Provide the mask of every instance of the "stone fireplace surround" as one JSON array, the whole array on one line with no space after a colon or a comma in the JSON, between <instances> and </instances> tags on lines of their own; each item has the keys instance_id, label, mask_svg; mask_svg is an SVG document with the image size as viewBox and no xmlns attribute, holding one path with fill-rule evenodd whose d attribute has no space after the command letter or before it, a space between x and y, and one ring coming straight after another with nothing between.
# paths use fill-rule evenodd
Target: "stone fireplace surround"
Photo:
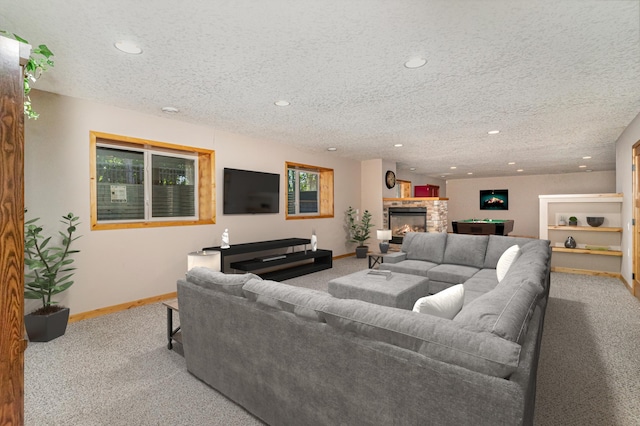
<instances>
[{"instance_id":1,"label":"stone fireplace surround","mask_svg":"<svg viewBox=\"0 0 640 426\"><path fill-rule=\"evenodd\" d=\"M448 198L428 197L418 197L414 198L383 198L383 229L389 229L389 207L426 207L427 211L427 218L426 222L427 226L427 232L437 232L446 233L448 224L447 219L448 206L447 205Z\"/></svg>"}]
</instances>

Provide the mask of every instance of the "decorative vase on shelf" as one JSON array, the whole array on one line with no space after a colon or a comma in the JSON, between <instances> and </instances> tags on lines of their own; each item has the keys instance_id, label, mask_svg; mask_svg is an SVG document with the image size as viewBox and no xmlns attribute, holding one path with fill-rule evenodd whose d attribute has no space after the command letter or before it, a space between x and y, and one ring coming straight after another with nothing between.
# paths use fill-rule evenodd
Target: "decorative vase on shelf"
<instances>
[{"instance_id":1,"label":"decorative vase on shelf","mask_svg":"<svg viewBox=\"0 0 640 426\"><path fill-rule=\"evenodd\" d=\"M575 239L571 236L569 236L566 240L564 244L565 247L573 249L576 248L576 243Z\"/></svg>"},{"instance_id":2,"label":"decorative vase on shelf","mask_svg":"<svg viewBox=\"0 0 640 426\"><path fill-rule=\"evenodd\" d=\"M313 252L317 251L317 237L314 229L312 232L312 233L310 241L311 241L311 249Z\"/></svg>"}]
</instances>

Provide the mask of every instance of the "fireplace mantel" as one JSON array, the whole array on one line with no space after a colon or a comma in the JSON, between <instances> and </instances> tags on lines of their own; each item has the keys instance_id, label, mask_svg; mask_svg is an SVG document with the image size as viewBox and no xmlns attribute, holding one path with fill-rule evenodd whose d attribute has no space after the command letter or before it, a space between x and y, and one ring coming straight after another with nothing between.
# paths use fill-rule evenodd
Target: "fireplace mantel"
<instances>
[{"instance_id":1,"label":"fireplace mantel","mask_svg":"<svg viewBox=\"0 0 640 426\"><path fill-rule=\"evenodd\" d=\"M406 198L383 198L383 203L389 201L389 202L398 201L448 201L448 198L436 197L408 197Z\"/></svg>"}]
</instances>

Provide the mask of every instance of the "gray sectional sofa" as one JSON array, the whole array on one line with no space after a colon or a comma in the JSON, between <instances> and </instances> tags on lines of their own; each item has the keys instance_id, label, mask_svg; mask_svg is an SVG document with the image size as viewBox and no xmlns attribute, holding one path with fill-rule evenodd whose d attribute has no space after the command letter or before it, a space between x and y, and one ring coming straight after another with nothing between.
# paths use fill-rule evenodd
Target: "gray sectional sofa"
<instances>
[{"instance_id":1,"label":"gray sectional sofa","mask_svg":"<svg viewBox=\"0 0 640 426\"><path fill-rule=\"evenodd\" d=\"M479 236L448 234L417 234L404 240L402 254L393 255L399 262L384 264L410 272L433 277L435 291L462 280L472 295L453 320L356 300L335 298L327 293L261 279L253 274L228 275L202 268L194 268L177 285L185 360L190 372L268 424L279 425L528 425L533 423L537 366L548 290L551 252L547 241L497 236ZM515 244L521 245L521 253L500 282L492 276L502 251ZM420 238L434 239L432 244ZM429 256L421 260L419 252Z\"/></svg>"}]
</instances>

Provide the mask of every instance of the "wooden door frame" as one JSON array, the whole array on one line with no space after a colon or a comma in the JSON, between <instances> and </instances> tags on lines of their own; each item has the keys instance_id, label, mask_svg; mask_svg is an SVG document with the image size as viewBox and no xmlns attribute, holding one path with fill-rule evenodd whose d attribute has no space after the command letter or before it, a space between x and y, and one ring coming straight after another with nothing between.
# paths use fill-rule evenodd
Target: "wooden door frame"
<instances>
[{"instance_id":1,"label":"wooden door frame","mask_svg":"<svg viewBox=\"0 0 640 426\"><path fill-rule=\"evenodd\" d=\"M0 218L0 393L0 424L24 425L24 352L27 343L24 332L24 156L23 67L30 54L31 47L15 40L0 36L0 125L2 129L0 133L0 204L2 211Z\"/></svg>"},{"instance_id":2,"label":"wooden door frame","mask_svg":"<svg viewBox=\"0 0 640 426\"><path fill-rule=\"evenodd\" d=\"M632 233L633 237L632 244L633 249L632 260L632 278L631 289L634 296L640 298L640 261L637 260L640 255L640 239L637 235L640 224L640 140L632 146L632 174L632 198L633 202L632 209Z\"/></svg>"}]
</instances>

